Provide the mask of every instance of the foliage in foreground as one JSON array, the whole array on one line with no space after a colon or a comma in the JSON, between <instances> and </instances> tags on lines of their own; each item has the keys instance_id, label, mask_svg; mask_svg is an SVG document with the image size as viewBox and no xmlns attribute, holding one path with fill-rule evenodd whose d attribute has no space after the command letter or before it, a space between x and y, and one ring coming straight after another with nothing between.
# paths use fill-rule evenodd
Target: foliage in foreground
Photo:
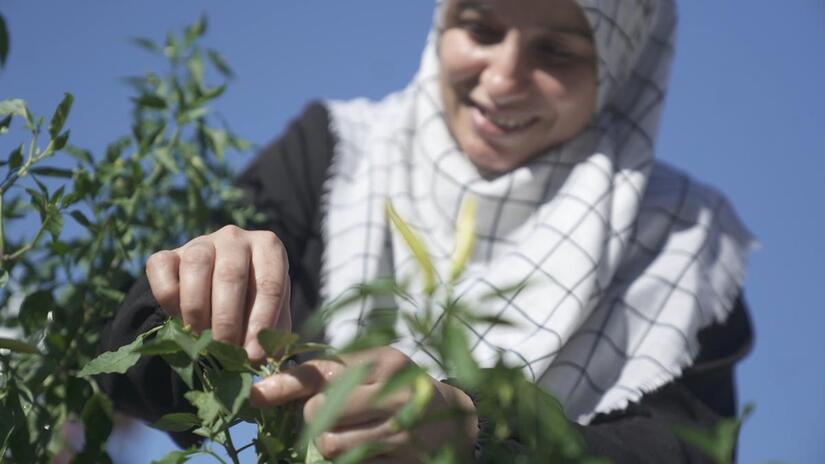
<instances>
[{"instance_id":1,"label":"foliage in foreground","mask_svg":"<svg viewBox=\"0 0 825 464\"><path fill-rule=\"evenodd\" d=\"M136 44L169 60L170 70L127 79L136 92L132 133L118 139L100 155L69 145L70 134L64 127L74 102L68 93L49 120L34 115L22 99L0 100L0 136L14 137L18 128L28 137L0 161L0 413L0 460L41 464L72 455L75 462L111 462L105 446L113 427L113 405L94 380L95 373L124 372L143 355L161 356L192 389L186 396L196 412L170 414L151 425L166 431L190 431L207 439L203 447L173 452L159 462L180 463L199 453L223 460L213 447L220 445L235 463L253 451L259 462L322 462L311 441L331 425L348 395L366 373L355 368L329 387L327 407L319 420L303 428L296 405L261 411L248 403L253 378L277 372L295 355L312 351L331 358L337 354L324 345L301 343L296 335L265 330L259 337L270 357L266 365L252 366L242 349L214 341L209 330L197 335L172 320L116 351L94 357L103 326L152 251L176 246L224 221L242 225L261 219L243 202L222 159L226 150L245 150L249 146L224 127L215 127L207 105L223 93L226 85L210 87L206 83L209 74L231 77L230 69L215 50L203 50L198 42L207 27L203 18L179 36L170 34L163 45L141 38ZM434 354L456 385L477 395L479 414L488 421L483 438L483 460L490 462L593 462L556 400L528 381L519 369L502 365L482 370L471 356L465 326L467 322L506 323L477 317L451 295L472 249L474 213L470 204L460 219L453 269L441 289L424 243L390 206L386 212L415 255L426 282L427 299L415 317L390 309L375 310L361 336L343 351L386 345L397 339L400 322ZM413 428L433 418L423 414L433 391L418 368L402 371L386 388L382 396L405 387L414 390L414 400L395 417L400 427ZM707 448L718 462L729 462L739 424L731 421L715 431L680 430L684 438ZM362 284L353 297L325 310L334 311L363 298L387 296L410 299L405 286L392 280ZM258 434L251 443L235 445L229 429L241 421L257 423ZM82 423L85 432L82 444L68 442L62 431L70 423ZM364 446L342 456L336 462L358 462L378 450ZM423 458L436 463L458 462L456 451L448 448ZM0 15L0 68L5 64L9 43L5 22ZM48 164L58 152L74 157L74 169ZM64 221L75 221L77 234L64 234ZM443 309L443 317L435 318L435 307ZM460 421L459 412L447 411L450 416Z\"/></svg>"}]
</instances>

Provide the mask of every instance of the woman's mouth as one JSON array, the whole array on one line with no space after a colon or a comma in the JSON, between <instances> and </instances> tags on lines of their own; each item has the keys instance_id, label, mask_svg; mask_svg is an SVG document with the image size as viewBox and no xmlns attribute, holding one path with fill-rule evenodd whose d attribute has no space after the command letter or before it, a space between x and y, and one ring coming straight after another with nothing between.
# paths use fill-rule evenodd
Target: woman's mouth
<instances>
[{"instance_id":1,"label":"woman's mouth","mask_svg":"<svg viewBox=\"0 0 825 464\"><path fill-rule=\"evenodd\" d=\"M471 105L471 112L473 124L478 132L489 136L500 137L511 135L521 132L527 129L537 122L538 118L534 116L525 116L505 115L488 111L477 105Z\"/></svg>"}]
</instances>

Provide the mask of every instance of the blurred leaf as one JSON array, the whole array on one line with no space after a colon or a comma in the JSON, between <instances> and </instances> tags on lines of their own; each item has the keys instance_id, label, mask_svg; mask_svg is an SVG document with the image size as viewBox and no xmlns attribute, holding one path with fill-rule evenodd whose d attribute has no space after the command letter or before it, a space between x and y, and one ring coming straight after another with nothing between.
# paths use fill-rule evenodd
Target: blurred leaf
<instances>
[{"instance_id":1,"label":"blurred leaf","mask_svg":"<svg viewBox=\"0 0 825 464\"><path fill-rule=\"evenodd\" d=\"M194 53L187 61L187 67L191 75L193 81L199 90L204 87L205 72L204 64L200 53Z\"/></svg>"},{"instance_id":2,"label":"blurred leaf","mask_svg":"<svg viewBox=\"0 0 825 464\"><path fill-rule=\"evenodd\" d=\"M418 235L399 215L389 201L386 206L386 212L392 223L401 234L406 244L414 256L420 268L424 275L425 291L428 295L432 295L436 288L436 272L430 254L422 240Z\"/></svg>"},{"instance_id":3,"label":"blurred leaf","mask_svg":"<svg viewBox=\"0 0 825 464\"><path fill-rule=\"evenodd\" d=\"M49 127L49 133L52 139L56 139L61 132L71 110L73 104L74 98L72 94L66 92L63 99L56 109L51 119Z\"/></svg>"},{"instance_id":4,"label":"blurred leaf","mask_svg":"<svg viewBox=\"0 0 825 464\"><path fill-rule=\"evenodd\" d=\"M7 284L9 280L9 274L7 270L3 269L1 270L0 271L0 289L4 288Z\"/></svg>"},{"instance_id":5,"label":"blurred leaf","mask_svg":"<svg viewBox=\"0 0 825 464\"><path fill-rule=\"evenodd\" d=\"M48 313L54 308L55 304L51 290L40 290L26 296L20 307L19 320L24 329L25 333L29 335L44 327Z\"/></svg>"},{"instance_id":6,"label":"blurred leaf","mask_svg":"<svg viewBox=\"0 0 825 464\"><path fill-rule=\"evenodd\" d=\"M157 95L149 94L144 94L137 98L132 99L138 106L151 108L158 109L167 109L167 104L166 100L161 97Z\"/></svg>"},{"instance_id":7,"label":"blurred leaf","mask_svg":"<svg viewBox=\"0 0 825 464\"><path fill-rule=\"evenodd\" d=\"M202 14L195 23L185 29L184 39L185 41L185 46L188 47L197 39L203 36L207 29L207 18L205 14Z\"/></svg>"},{"instance_id":8,"label":"blurred leaf","mask_svg":"<svg viewBox=\"0 0 825 464\"><path fill-rule=\"evenodd\" d=\"M70 214L77 222L87 228L91 228L93 224L89 220L85 215L85 214L78 210L73 210Z\"/></svg>"},{"instance_id":9,"label":"blurred leaf","mask_svg":"<svg viewBox=\"0 0 825 464\"><path fill-rule=\"evenodd\" d=\"M259 342L268 356L272 356L278 353L297 342L299 338L298 335L292 333L284 330L272 329L264 329L259 332L257 336Z\"/></svg>"},{"instance_id":10,"label":"blurred leaf","mask_svg":"<svg viewBox=\"0 0 825 464\"><path fill-rule=\"evenodd\" d=\"M299 441L303 443L310 443L322 433L329 429L334 423L343 407L349 400L350 395L366 378L372 364L365 363L347 368L342 375L324 389L324 404L311 423L306 424Z\"/></svg>"},{"instance_id":11,"label":"blurred leaf","mask_svg":"<svg viewBox=\"0 0 825 464\"><path fill-rule=\"evenodd\" d=\"M111 433L113 426L113 406L111 401L108 397L101 393L95 393L90 397L85 406L82 413L86 442L85 449L100 449L104 444Z\"/></svg>"},{"instance_id":12,"label":"blurred leaf","mask_svg":"<svg viewBox=\"0 0 825 464\"><path fill-rule=\"evenodd\" d=\"M67 145L70 135L70 131L67 131L59 135L54 139L54 143L51 149L50 153L58 151L62 149Z\"/></svg>"},{"instance_id":13,"label":"blurred leaf","mask_svg":"<svg viewBox=\"0 0 825 464\"><path fill-rule=\"evenodd\" d=\"M306 453L305 464L327 464L331 461L326 460L312 441L307 444L307 449Z\"/></svg>"},{"instance_id":14,"label":"blurred leaf","mask_svg":"<svg viewBox=\"0 0 825 464\"><path fill-rule=\"evenodd\" d=\"M219 52L213 49L207 49L207 55L209 59L215 68L226 78L233 78L234 74L232 70L223 57Z\"/></svg>"},{"instance_id":15,"label":"blurred leaf","mask_svg":"<svg viewBox=\"0 0 825 464\"><path fill-rule=\"evenodd\" d=\"M25 101L21 99L9 99L5 100L0 100L0 116L16 115L26 117L27 109Z\"/></svg>"},{"instance_id":16,"label":"blurred leaf","mask_svg":"<svg viewBox=\"0 0 825 464\"><path fill-rule=\"evenodd\" d=\"M237 373L222 371L218 371L211 380L213 385L215 397L221 405L230 416L236 415L245 401L248 399L253 381L252 375L248 373Z\"/></svg>"},{"instance_id":17,"label":"blurred leaf","mask_svg":"<svg viewBox=\"0 0 825 464\"><path fill-rule=\"evenodd\" d=\"M4 67L6 62L10 46L9 45L10 42L8 30L5 19L1 13L0 15L0 68Z\"/></svg>"},{"instance_id":18,"label":"blurred leaf","mask_svg":"<svg viewBox=\"0 0 825 464\"><path fill-rule=\"evenodd\" d=\"M24 148L22 144L16 148L9 156L9 168L13 170L18 168L22 166L23 160L23 152Z\"/></svg>"},{"instance_id":19,"label":"blurred leaf","mask_svg":"<svg viewBox=\"0 0 825 464\"><path fill-rule=\"evenodd\" d=\"M82 149L75 146L70 146L66 148L66 152L71 156L82 162L90 165L94 163L92 153L88 150Z\"/></svg>"},{"instance_id":20,"label":"blurred leaf","mask_svg":"<svg viewBox=\"0 0 825 464\"><path fill-rule=\"evenodd\" d=\"M738 440L739 433L742 425L752 413L754 408L752 404L746 405L740 418L724 419L720 421L712 428L702 428L694 426L674 425L674 432L679 438L699 449L716 464L727 464L733 462L734 454Z\"/></svg>"},{"instance_id":21,"label":"blurred leaf","mask_svg":"<svg viewBox=\"0 0 825 464\"><path fill-rule=\"evenodd\" d=\"M19 353L30 354L35 354L40 355L42 354L37 347L28 343L18 340L2 337L0 337L0 349L7 349L13 352Z\"/></svg>"},{"instance_id":22,"label":"blurred leaf","mask_svg":"<svg viewBox=\"0 0 825 464\"><path fill-rule=\"evenodd\" d=\"M6 117L1 120L0 121L0 134L6 133L8 130L10 126L12 119L12 115L7 115Z\"/></svg>"},{"instance_id":23,"label":"blurred leaf","mask_svg":"<svg viewBox=\"0 0 825 464\"><path fill-rule=\"evenodd\" d=\"M464 270L472 255L475 246L476 234L476 221L478 204L475 198L471 196L466 198L458 218L456 226L456 241L454 254L451 260L452 266L450 277L450 282L455 282L463 274Z\"/></svg>"},{"instance_id":24,"label":"blurred leaf","mask_svg":"<svg viewBox=\"0 0 825 464\"><path fill-rule=\"evenodd\" d=\"M145 50L156 54L161 52L160 46L157 43L150 39L142 37L137 37L132 39L131 38L131 42L137 46Z\"/></svg>"},{"instance_id":25,"label":"blurred leaf","mask_svg":"<svg viewBox=\"0 0 825 464\"><path fill-rule=\"evenodd\" d=\"M170 452L159 460L152 461L152 464L184 464L193 456L199 454L199 450L195 447L185 450L179 450Z\"/></svg>"},{"instance_id":26,"label":"blurred leaf","mask_svg":"<svg viewBox=\"0 0 825 464\"><path fill-rule=\"evenodd\" d=\"M181 432L189 430L193 428L201 426L201 421L195 414L187 413L171 413L163 416L158 420L150 425L153 427L160 430L171 432Z\"/></svg>"},{"instance_id":27,"label":"blurred leaf","mask_svg":"<svg viewBox=\"0 0 825 464\"><path fill-rule=\"evenodd\" d=\"M182 53L181 47L179 42L173 33L170 32L167 37L163 51L166 57L175 62L178 60Z\"/></svg>"},{"instance_id":28,"label":"blurred leaf","mask_svg":"<svg viewBox=\"0 0 825 464\"><path fill-rule=\"evenodd\" d=\"M34 174L39 175L50 177L67 178L73 178L73 171L68 169L53 167L37 166L32 168L31 168L30 172Z\"/></svg>"},{"instance_id":29,"label":"blurred leaf","mask_svg":"<svg viewBox=\"0 0 825 464\"><path fill-rule=\"evenodd\" d=\"M442 336L443 352L444 359L455 374L455 376L463 385L476 386L480 378L480 373L478 365L471 354L469 345L464 329L454 320L447 319L444 323L444 331Z\"/></svg>"}]
</instances>

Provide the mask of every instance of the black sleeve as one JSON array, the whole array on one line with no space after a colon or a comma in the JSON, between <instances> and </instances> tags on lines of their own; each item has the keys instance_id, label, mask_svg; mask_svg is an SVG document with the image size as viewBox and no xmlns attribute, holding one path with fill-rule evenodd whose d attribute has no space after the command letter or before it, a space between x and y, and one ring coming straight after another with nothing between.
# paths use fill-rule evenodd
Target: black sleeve
<instances>
[{"instance_id":1,"label":"black sleeve","mask_svg":"<svg viewBox=\"0 0 825 464\"><path fill-rule=\"evenodd\" d=\"M698 334L701 350L694 366L686 370L680 378L643 397L641 401L617 413L597 416L591 424L579 428L591 452L595 455L605 457L615 463L702 463L711 461L697 449L678 439L674 433L674 426L685 425L709 429L725 418L735 417L737 413L734 376L734 364L749 352L752 342L751 326L745 306L740 297L731 316L723 323L706 328Z\"/></svg>"},{"instance_id":2,"label":"black sleeve","mask_svg":"<svg viewBox=\"0 0 825 464\"><path fill-rule=\"evenodd\" d=\"M317 304L321 246L318 207L323 182L332 154L334 142L329 131L328 113L321 104L316 103L307 107L303 114L292 123L281 137L264 149L238 179L237 184L247 192L249 200L266 216L266 221L254 228L273 230L285 245L289 260L292 285L292 311L293 325L298 328ZM151 422L170 412L192 410L183 397L186 387L180 378L158 357L144 357L124 375L104 375L97 378L101 386L113 400L117 409L131 415ZM133 286L103 333L99 351L111 351L131 342L140 334L162 323L168 318L153 296L146 277L142 276ZM196 439L192 434L172 434L178 445L187 446Z\"/></svg>"}]
</instances>

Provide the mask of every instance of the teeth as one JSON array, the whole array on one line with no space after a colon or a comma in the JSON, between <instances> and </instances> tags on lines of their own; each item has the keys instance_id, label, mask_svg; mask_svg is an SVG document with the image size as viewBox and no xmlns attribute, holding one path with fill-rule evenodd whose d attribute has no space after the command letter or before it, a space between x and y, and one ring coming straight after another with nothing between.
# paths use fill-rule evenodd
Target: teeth
<instances>
[{"instance_id":1,"label":"teeth","mask_svg":"<svg viewBox=\"0 0 825 464\"><path fill-rule=\"evenodd\" d=\"M509 130L517 129L525 126L532 122L533 118L528 117L528 118L519 119L498 117L492 115L488 113L484 112L485 117L486 117L497 125Z\"/></svg>"}]
</instances>

